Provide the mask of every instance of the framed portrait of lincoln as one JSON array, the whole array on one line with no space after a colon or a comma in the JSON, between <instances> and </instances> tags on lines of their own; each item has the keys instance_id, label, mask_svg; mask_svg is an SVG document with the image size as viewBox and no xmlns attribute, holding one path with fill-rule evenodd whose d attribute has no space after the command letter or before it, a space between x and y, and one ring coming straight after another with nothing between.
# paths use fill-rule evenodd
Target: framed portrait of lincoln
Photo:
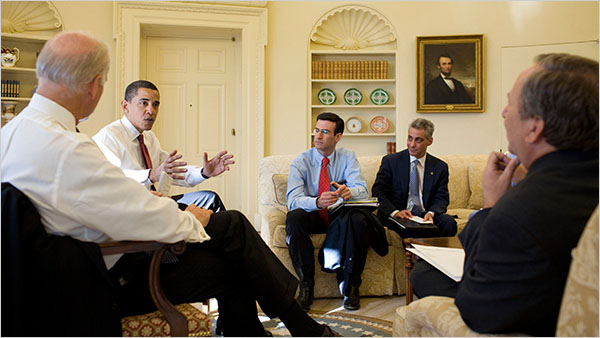
<instances>
[{"instance_id":1,"label":"framed portrait of lincoln","mask_svg":"<svg viewBox=\"0 0 600 338\"><path fill-rule=\"evenodd\" d=\"M465 35L417 37L417 112L483 112L485 107L483 63L483 34L479 35Z\"/></svg>"}]
</instances>

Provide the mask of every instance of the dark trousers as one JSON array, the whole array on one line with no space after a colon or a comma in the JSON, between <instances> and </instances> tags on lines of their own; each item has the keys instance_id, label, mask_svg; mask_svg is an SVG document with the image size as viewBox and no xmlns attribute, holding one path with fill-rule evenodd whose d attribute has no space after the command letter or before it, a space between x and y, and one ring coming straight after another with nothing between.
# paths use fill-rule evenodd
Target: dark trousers
<instances>
[{"instance_id":1,"label":"dark trousers","mask_svg":"<svg viewBox=\"0 0 600 338\"><path fill-rule=\"evenodd\" d=\"M443 296L455 298L459 284L425 261L420 259L415 263L410 275L410 281L415 295L420 298L431 296Z\"/></svg>"},{"instance_id":2,"label":"dark trousers","mask_svg":"<svg viewBox=\"0 0 600 338\"><path fill-rule=\"evenodd\" d=\"M216 192L210 191L197 191L189 193L171 196L172 199L176 201L180 205L180 209L184 210L188 205L193 204L199 207L208 209L214 211L215 213L226 210L224 205L220 197Z\"/></svg>"},{"instance_id":3,"label":"dark trousers","mask_svg":"<svg viewBox=\"0 0 600 338\"><path fill-rule=\"evenodd\" d=\"M439 228L436 230L407 230L403 229L395 223L389 220L387 215L378 215L378 217L385 226L399 234L403 238L419 238L442 237L450 237L455 235L457 231L457 225L456 220L452 216L445 214L436 214L433 218L433 223ZM422 217L423 215L416 215Z\"/></svg>"},{"instance_id":4,"label":"dark trousers","mask_svg":"<svg viewBox=\"0 0 600 338\"><path fill-rule=\"evenodd\" d=\"M342 260L341 262L342 268L336 271L340 291L343 295L348 285L359 287L362 281L361 275L364 268L369 247L369 238L367 225L365 217L360 214L353 214L347 225L346 235L338 247L343 248L341 254ZM320 217L317 211L312 212L308 212L302 209L297 209L292 211L288 212L286 222L286 239L291 259L295 269L297 270L304 265L314 265L314 247L310 238L310 234L327 232L327 227ZM346 210L342 209L337 213L329 216L331 223Z\"/></svg>"},{"instance_id":5,"label":"dark trousers","mask_svg":"<svg viewBox=\"0 0 600 338\"><path fill-rule=\"evenodd\" d=\"M205 301L210 298L217 298L223 334L229 336L257 336L265 334L257 316L256 301L260 304L262 310L270 317L277 317L289 309L293 302L298 283L296 279L271 251L243 214L237 211L224 211L212 215L206 230L211 239L202 243L188 243L186 252L178 256L179 262L161 265L161 279L163 290L170 301L174 304ZM148 291L148 269L149 257L144 254L129 254L122 257L110 271L111 275L122 284L120 295L123 309L130 314L147 312L155 310Z\"/></svg>"}]
</instances>

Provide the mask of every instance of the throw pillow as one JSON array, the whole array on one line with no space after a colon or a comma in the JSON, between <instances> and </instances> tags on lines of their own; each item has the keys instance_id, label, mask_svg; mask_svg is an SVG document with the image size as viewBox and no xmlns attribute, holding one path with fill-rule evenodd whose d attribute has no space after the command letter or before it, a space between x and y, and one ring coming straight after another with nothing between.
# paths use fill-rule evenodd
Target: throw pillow
<instances>
[{"instance_id":1,"label":"throw pillow","mask_svg":"<svg viewBox=\"0 0 600 338\"><path fill-rule=\"evenodd\" d=\"M479 209L483 207L483 196L481 184L482 176L484 170L487 163L487 158L481 157L480 159L479 157L473 159L468 168L469 182L470 189L471 193L467 207L471 209Z\"/></svg>"},{"instance_id":2,"label":"throw pillow","mask_svg":"<svg viewBox=\"0 0 600 338\"><path fill-rule=\"evenodd\" d=\"M272 176L272 180L274 188L275 198L278 203L282 206L286 207L286 195L288 179L288 174L275 174Z\"/></svg>"}]
</instances>

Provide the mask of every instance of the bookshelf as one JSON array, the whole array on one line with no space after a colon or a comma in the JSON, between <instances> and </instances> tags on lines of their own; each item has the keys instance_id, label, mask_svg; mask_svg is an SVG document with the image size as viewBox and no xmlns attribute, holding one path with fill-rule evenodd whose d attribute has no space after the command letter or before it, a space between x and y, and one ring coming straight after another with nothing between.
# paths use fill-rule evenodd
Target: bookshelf
<instances>
[{"instance_id":1,"label":"bookshelf","mask_svg":"<svg viewBox=\"0 0 600 338\"><path fill-rule=\"evenodd\" d=\"M323 16L313 28L309 44L308 101L308 145L312 148L316 118L321 112L332 112L338 115L345 121L346 125L342 139L338 145L355 151L358 156L384 154L388 152L388 143L397 142L398 91L397 78L397 45L394 31L385 18L370 8L363 6L350 5L336 8ZM363 32L365 36L382 36L381 41L369 40L362 41L356 37L365 19L378 20L381 24L370 26L373 31ZM349 41L350 46L343 46L340 41ZM351 118L354 128L350 128L348 123ZM381 100L382 96L388 100ZM339 25L340 21L346 24Z\"/></svg>"},{"instance_id":2,"label":"bookshelf","mask_svg":"<svg viewBox=\"0 0 600 338\"><path fill-rule=\"evenodd\" d=\"M7 95L7 91L3 88L1 100L3 108L2 115L2 126L10 119L5 119L5 110L7 103L16 102L15 115L19 113L28 103L32 97L34 88L37 86L37 80L35 70L37 56L45 43L50 37L44 36L29 35L16 33L9 33L1 32L2 48L18 48L20 51L20 58L14 67L1 67L1 76L2 80L19 81L18 96L14 97Z\"/></svg>"}]
</instances>

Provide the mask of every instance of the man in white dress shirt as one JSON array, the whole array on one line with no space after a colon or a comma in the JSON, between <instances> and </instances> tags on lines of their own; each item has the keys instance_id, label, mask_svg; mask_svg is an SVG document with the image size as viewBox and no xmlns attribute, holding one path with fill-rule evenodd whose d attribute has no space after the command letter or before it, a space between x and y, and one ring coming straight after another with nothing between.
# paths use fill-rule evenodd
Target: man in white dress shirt
<instances>
[{"instance_id":1,"label":"man in white dress shirt","mask_svg":"<svg viewBox=\"0 0 600 338\"><path fill-rule=\"evenodd\" d=\"M235 211L225 211L217 213L191 205L181 212L173 200L155 196L138 183L126 177L121 170L107 161L94 141L86 135L77 132L76 125L92 114L103 92L110 62L107 45L83 33L63 32L46 43L37 60L38 89L27 107L1 130L1 162L2 180L11 184L27 196L39 212L46 231L51 234L70 236L81 241L101 243L111 240L152 240L171 243L183 240L188 243L186 252L179 256L179 262L162 265L161 282L166 295L175 304L217 298L223 333L229 336L255 336L266 334L257 316L256 301L267 315L280 318L293 335L316 336L334 334L329 327L317 323L304 313L294 298L298 282L266 245L242 213ZM148 291L148 259L140 261L139 256L125 255L105 260L115 283L121 304L120 313L124 315L154 310ZM68 290L58 290L68 295Z\"/></svg>"},{"instance_id":2,"label":"man in white dress shirt","mask_svg":"<svg viewBox=\"0 0 600 338\"><path fill-rule=\"evenodd\" d=\"M101 129L93 138L110 162L124 170L125 175L143 184L149 189L158 182L163 171L174 179L173 184L185 187L192 187L211 177L217 176L230 169L229 166L234 163L232 154L227 154L226 150L222 151L209 161L206 151L204 155L204 166L200 168L181 161L182 155L173 150L169 153L161 148L159 141L151 129L158 116L160 101L159 89L151 81L139 80L133 82L127 86L121 105L124 114L121 119L113 122ZM197 191L171 197L182 205L183 210L187 205L194 204L217 212L225 209L219 196L214 191ZM150 163L146 163L144 152L148 155Z\"/></svg>"}]
</instances>

